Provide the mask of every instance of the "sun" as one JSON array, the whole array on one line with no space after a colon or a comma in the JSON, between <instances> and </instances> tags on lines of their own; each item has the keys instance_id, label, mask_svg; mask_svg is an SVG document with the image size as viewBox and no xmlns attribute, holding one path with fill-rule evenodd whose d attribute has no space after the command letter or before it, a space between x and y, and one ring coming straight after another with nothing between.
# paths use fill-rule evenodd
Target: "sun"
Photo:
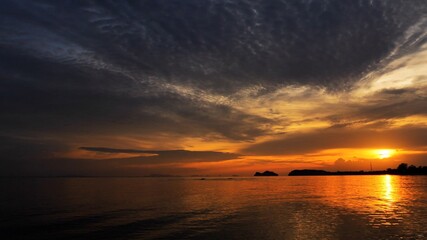
<instances>
[{"instance_id":1,"label":"sun","mask_svg":"<svg viewBox=\"0 0 427 240\"><path fill-rule=\"evenodd\" d=\"M391 149L378 149L380 150L376 150L376 152L380 159L383 159L388 158L392 156L394 154L395 150Z\"/></svg>"}]
</instances>

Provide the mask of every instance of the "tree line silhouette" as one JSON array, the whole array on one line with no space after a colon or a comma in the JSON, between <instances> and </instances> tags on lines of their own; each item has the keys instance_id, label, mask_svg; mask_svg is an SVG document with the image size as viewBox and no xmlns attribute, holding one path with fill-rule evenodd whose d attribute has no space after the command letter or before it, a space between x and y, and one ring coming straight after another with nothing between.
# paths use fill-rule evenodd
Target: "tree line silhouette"
<instances>
[{"instance_id":1,"label":"tree line silhouette","mask_svg":"<svg viewBox=\"0 0 427 240\"><path fill-rule=\"evenodd\" d=\"M427 166L419 166L417 167L413 165L408 166L408 163L402 163L395 169L389 168L383 171L343 171L331 172L323 170L312 170L308 169L300 170L293 170L287 175L292 176L310 176L333 175L381 175L385 174L402 175L427 175Z\"/></svg>"},{"instance_id":2,"label":"tree line silhouette","mask_svg":"<svg viewBox=\"0 0 427 240\"><path fill-rule=\"evenodd\" d=\"M419 166L417 167L413 165L408 166L408 164L406 163L402 163L396 168L398 169L393 169L389 168L387 169L387 173L394 174L399 174L406 175L404 174L411 175L427 175L427 166Z\"/></svg>"}]
</instances>

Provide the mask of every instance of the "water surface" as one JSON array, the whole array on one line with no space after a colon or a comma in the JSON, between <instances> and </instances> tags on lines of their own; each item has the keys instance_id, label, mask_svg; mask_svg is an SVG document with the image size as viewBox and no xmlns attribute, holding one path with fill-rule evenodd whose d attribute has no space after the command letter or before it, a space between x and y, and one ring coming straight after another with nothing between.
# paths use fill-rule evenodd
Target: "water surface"
<instances>
[{"instance_id":1,"label":"water surface","mask_svg":"<svg viewBox=\"0 0 427 240\"><path fill-rule=\"evenodd\" d=\"M157 178L5 178L0 180L0 238L5 239L427 239L427 176L397 176L383 175L381 176L323 176L235 178Z\"/></svg>"}]
</instances>

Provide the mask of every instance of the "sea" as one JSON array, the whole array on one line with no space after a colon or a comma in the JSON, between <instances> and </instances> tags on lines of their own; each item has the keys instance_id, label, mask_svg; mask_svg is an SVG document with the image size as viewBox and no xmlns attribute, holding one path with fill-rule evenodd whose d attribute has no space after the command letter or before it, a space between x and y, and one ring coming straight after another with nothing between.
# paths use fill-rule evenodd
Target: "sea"
<instances>
[{"instance_id":1,"label":"sea","mask_svg":"<svg viewBox=\"0 0 427 240\"><path fill-rule=\"evenodd\" d=\"M33 178L0 178L0 239L262 239L427 239L427 176L407 176L379 175L377 176L315 176L251 177L157 177L135 177Z\"/></svg>"}]
</instances>

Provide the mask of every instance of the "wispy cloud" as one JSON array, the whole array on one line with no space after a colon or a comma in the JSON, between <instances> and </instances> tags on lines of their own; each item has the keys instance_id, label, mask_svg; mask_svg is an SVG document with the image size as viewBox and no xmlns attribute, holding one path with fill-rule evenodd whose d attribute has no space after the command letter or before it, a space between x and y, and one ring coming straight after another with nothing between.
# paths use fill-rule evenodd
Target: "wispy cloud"
<instances>
[{"instance_id":1,"label":"wispy cloud","mask_svg":"<svg viewBox=\"0 0 427 240\"><path fill-rule=\"evenodd\" d=\"M396 139L393 145L414 148L423 144L416 132L425 133L427 86L426 4L424 0L372 1L337 0L325 1L213 1L78 2L18 1L5 0L1 3L0 26L0 134L11 149L21 149L25 156L49 157L63 153L63 158L80 146L104 145L110 148L185 149L174 153L176 159L205 159L227 158L224 152L247 152L266 155L300 153L334 147L362 147L361 140L378 147L402 136L409 138L405 144ZM169 152L162 152L144 160L170 162ZM365 136L380 133L384 135L375 144ZM40 152L36 141L47 147ZM17 151L10 150L11 159ZM199 153L210 152L216 157Z\"/></svg>"}]
</instances>

